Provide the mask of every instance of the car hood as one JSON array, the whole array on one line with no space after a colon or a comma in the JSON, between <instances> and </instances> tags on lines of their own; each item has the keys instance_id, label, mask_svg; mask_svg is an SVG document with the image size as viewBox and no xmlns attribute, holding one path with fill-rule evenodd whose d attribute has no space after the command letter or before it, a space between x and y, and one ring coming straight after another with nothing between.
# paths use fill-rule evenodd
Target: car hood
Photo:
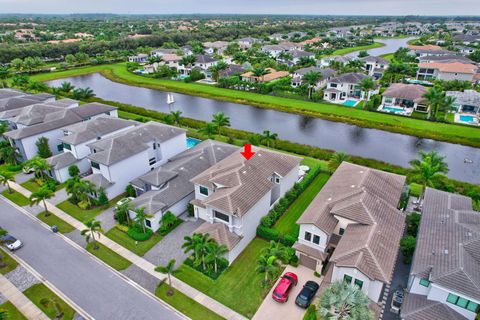
<instances>
[{"instance_id":1,"label":"car hood","mask_svg":"<svg viewBox=\"0 0 480 320\"><path fill-rule=\"evenodd\" d=\"M16 240L15 242L5 245L10 249L14 249L19 248L22 244L23 243L19 240Z\"/></svg>"}]
</instances>

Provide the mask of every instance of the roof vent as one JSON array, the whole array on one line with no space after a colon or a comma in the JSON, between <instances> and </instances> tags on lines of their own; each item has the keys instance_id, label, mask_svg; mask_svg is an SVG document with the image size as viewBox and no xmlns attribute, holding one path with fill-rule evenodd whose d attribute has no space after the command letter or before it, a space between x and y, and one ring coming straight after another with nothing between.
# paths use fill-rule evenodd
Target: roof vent
<instances>
[{"instance_id":1,"label":"roof vent","mask_svg":"<svg viewBox=\"0 0 480 320\"><path fill-rule=\"evenodd\" d=\"M435 255L435 251L433 249L432 254L433 255Z\"/></svg>"},{"instance_id":2,"label":"roof vent","mask_svg":"<svg viewBox=\"0 0 480 320\"><path fill-rule=\"evenodd\" d=\"M445 255L448 255L448 249L445 249L444 252Z\"/></svg>"},{"instance_id":3,"label":"roof vent","mask_svg":"<svg viewBox=\"0 0 480 320\"><path fill-rule=\"evenodd\" d=\"M363 174L365 172L362 170L358 171Z\"/></svg>"},{"instance_id":4,"label":"roof vent","mask_svg":"<svg viewBox=\"0 0 480 320\"><path fill-rule=\"evenodd\" d=\"M326 200L331 201L333 199L330 197Z\"/></svg>"},{"instance_id":5,"label":"roof vent","mask_svg":"<svg viewBox=\"0 0 480 320\"><path fill-rule=\"evenodd\" d=\"M246 174L246 171L241 172L244 174Z\"/></svg>"},{"instance_id":6,"label":"roof vent","mask_svg":"<svg viewBox=\"0 0 480 320\"><path fill-rule=\"evenodd\" d=\"M472 236L472 232L467 232L467 236L470 237Z\"/></svg>"},{"instance_id":7,"label":"roof vent","mask_svg":"<svg viewBox=\"0 0 480 320\"><path fill-rule=\"evenodd\" d=\"M355 185L353 184L352 183L351 188L355 188Z\"/></svg>"}]
</instances>

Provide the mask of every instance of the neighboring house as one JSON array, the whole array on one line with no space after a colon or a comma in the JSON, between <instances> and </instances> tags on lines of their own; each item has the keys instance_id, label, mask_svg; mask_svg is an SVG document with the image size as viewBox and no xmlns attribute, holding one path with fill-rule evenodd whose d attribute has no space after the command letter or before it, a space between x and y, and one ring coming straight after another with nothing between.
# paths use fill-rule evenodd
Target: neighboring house
<instances>
[{"instance_id":1,"label":"neighboring house","mask_svg":"<svg viewBox=\"0 0 480 320\"><path fill-rule=\"evenodd\" d=\"M418 57L429 56L434 56L449 55L454 54L454 53L447 50L441 49L443 48L437 45L408 45L407 48L410 49L412 54Z\"/></svg>"},{"instance_id":2,"label":"neighboring house","mask_svg":"<svg viewBox=\"0 0 480 320\"><path fill-rule=\"evenodd\" d=\"M237 42L241 49L248 49L252 47L252 46L257 43L261 43L264 42L260 39L249 37L245 37L247 38L238 39Z\"/></svg>"},{"instance_id":3,"label":"neighboring house","mask_svg":"<svg viewBox=\"0 0 480 320\"><path fill-rule=\"evenodd\" d=\"M269 38L271 40L277 41L281 41L288 38L287 37L287 36L283 34L277 33L270 35Z\"/></svg>"},{"instance_id":4,"label":"neighboring house","mask_svg":"<svg viewBox=\"0 0 480 320\"><path fill-rule=\"evenodd\" d=\"M471 47L465 46L456 46L454 47L460 54L465 55L469 55L475 52L476 50L476 49Z\"/></svg>"},{"instance_id":5,"label":"neighboring house","mask_svg":"<svg viewBox=\"0 0 480 320\"><path fill-rule=\"evenodd\" d=\"M480 44L480 34L473 35L465 34L458 34L454 36L453 35L453 40L458 43L462 43L465 45L476 45Z\"/></svg>"},{"instance_id":6,"label":"neighboring house","mask_svg":"<svg viewBox=\"0 0 480 320\"><path fill-rule=\"evenodd\" d=\"M473 64L474 62L468 58L464 56L458 55L444 55L442 56L429 56L419 57L418 60L421 64L422 62L433 63L437 62L441 63L445 63L458 62L462 63Z\"/></svg>"},{"instance_id":7,"label":"neighboring house","mask_svg":"<svg viewBox=\"0 0 480 320\"><path fill-rule=\"evenodd\" d=\"M367 56L359 59L364 62L364 69L366 73L370 76L374 77L376 80L380 79L385 71L388 67L389 65L389 61L381 57L371 56Z\"/></svg>"},{"instance_id":8,"label":"neighboring house","mask_svg":"<svg viewBox=\"0 0 480 320\"><path fill-rule=\"evenodd\" d=\"M354 58L350 56L331 56L329 57L324 57L317 61L317 66L320 67L328 67L330 66L332 61L335 61L341 63L342 65L346 65L347 64L351 61L355 59Z\"/></svg>"},{"instance_id":9,"label":"neighboring house","mask_svg":"<svg viewBox=\"0 0 480 320\"><path fill-rule=\"evenodd\" d=\"M191 45L186 45L180 48L182 49L180 49L183 53L183 55L189 56L187 55L192 55L194 54L193 49Z\"/></svg>"},{"instance_id":10,"label":"neighboring house","mask_svg":"<svg viewBox=\"0 0 480 320\"><path fill-rule=\"evenodd\" d=\"M187 75L191 74L190 73L193 69L197 69L198 70L204 74L206 78L210 78L211 77L211 73L209 70L210 68L218 63L218 61L212 57L208 55L197 55L196 57L196 61L190 66L178 65L178 71L182 74Z\"/></svg>"},{"instance_id":11,"label":"neighboring house","mask_svg":"<svg viewBox=\"0 0 480 320\"><path fill-rule=\"evenodd\" d=\"M464 196L428 188L425 195L414 255L408 283L407 294L401 310L401 319L409 320L437 319L441 320L454 319L467 319L474 320L480 310L480 213L472 210L472 199Z\"/></svg>"},{"instance_id":12,"label":"neighboring house","mask_svg":"<svg viewBox=\"0 0 480 320\"><path fill-rule=\"evenodd\" d=\"M298 241L294 244L300 264L320 273L324 267L329 275L323 280L329 283L340 280L357 285L374 302L381 302L384 287L390 285L399 248L399 242L403 234L405 219L404 213L397 209L406 178L402 176L349 163L343 162L311 203L297 222L300 227Z\"/></svg>"},{"instance_id":13,"label":"neighboring house","mask_svg":"<svg viewBox=\"0 0 480 320\"><path fill-rule=\"evenodd\" d=\"M480 116L480 93L474 90L465 90L464 92L456 91L447 91L445 96L451 96L456 99L454 103L457 113L463 113L474 114Z\"/></svg>"},{"instance_id":14,"label":"neighboring house","mask_svg":"<svg viewBox=\"0 0 480 320\"><path fill-rule=\"evenodd\" d=\"M364 99L365 93L360 89L359 84L363 79L369 77L368 75L357 73L346 73L330 79L327 83L327 87L324 91L324 100L334 103L341 103L348 99L355 99L359 100ZM375 89L368 92L367 99L370 99L371 95L375 94L379 90Z\"/></svg>"},{"instance_id":15,"label":"neighboring house","mask_svg":"<svg viewBox=\"0 0 480 320\"><path fill-rule=\"evenodd\" d=\"M148 61L148 57L150 57L146 54L137 54L139 55L130 56L128 57L128 61L134 63L146 63Z\"/></svg>"},{"instance_id":16,"label":"neighboring house","mask_svg":"<svg viewBox=\"0 0 480 320\"><path fill-rule=\"evenodd\" d=\"M420 80L432 80L432 79L448 81L456 80L473 82L477 73L479 69L476 65L472 64L456 62L443 63L437 62L431 63L423 62L418 64L417 79Z\"/></svg>"},{"instance_id":17,"label":"neighboring house","mask_svg":"<svg viewBox=\"0 0 480 320\"><path fill-rule=\"evenodd\" d=\"M285 47L280 45L266 45L261 48L262 52L267 53L271 56L271 57L276 58L282 53L286 52L289 50Z\"/></svg>"},{"instance_id":18,"label":"neighboring house","mask_svg":"<svg viewBox=\"0 0 480 320\"><path fill-rule=\"evenodd\" d=\"M427 89L421 85L413 84L406 84L396 83L389 86L382 95L382 102L378 110L385 112L399 113L409 115L415 110L422 112L428 112L429 109L426 100L423 96L427 93Z\"/></svg>"},{"instance_id":19,"label":"neighboring house","mask_svg":"<svg viewBox=\"0 0 480 320\"><path fill-rule=\"evenodd\" d=\"M306 67L308 68L302 68L295 71L292 76L292 82L291 80L292 87L298 87L302 85L303 83L303 76L308 73L313 72L320 73L321 77L317 83L316 86L316 90L317 90L324 86L336 73L336 71L330 68Z\"/></svg>"},{"instance_id":20,"label":"neighboring house","mask_svg":"<svg viewBox=\"0 0 480 320\"><path fill-rule=\"evenodd\" d=\"M224 52L227 48L229 43L224 41L216 41L214 42L205 42L203 45L205 49L205 53L211 55L215 53L218 54L223 55Z\"/></svg>"},{"instance_id":21,"label":"neighboring house","mask_svg":"<svg viewBox=\"0 0 480 320\"><path fill-rule=\"evenodd\" d=\"M206 140L187 150L173 157L165 164L135 179L131 183L136 191L137 197L131 203L131 208L144 208L146 213L150 216L145 223L145 226L155 231L160 227L160 223L164 213L169 211L178 216L185 212L190 201L194 199L194 185L190 180L225 158L235 152L238 148L227 144L210 140ZM132 218L136 215L131 211Z\"/></svg>"},{"instance_id":22,"label":"neighboring house","mask_svg":"<svg viewBox=\"0 0 480 320\"><path fill-rule=\"evenodd\" d=\"M55 102L55 96L48 94L26 94L22 91L11 89L0 89L0 121L7 121L11 129L16 129L15 124L10 121L21 113L22 108L36 104L50 104ZM61 101L75 101L68 99L62 99Z\"/></svg>"},{"instance_id":23,"label":"neighboring house","mask_svg":"<svg viewBox=\"0 0 480 320\"><path fill-rule=\"evenodd\" d=\"M98 187L104 188L108 198L111 199L123 193L127 185L134 179L152 170L165 163L172 157L186 150L186 134L185 130L155 122L150 122L140 125L107 138L92 143L87 145L90 149L90 153L88 157L93 173L84 179L91 181Z\"/></svg>"},{"instance_id":24,"label":"neighboring house","mask_svg":"<svg viewBox=\"0 0 480 320\"><path fill-rule=\"evenodd\" d=\"M219 74L219 78L229 77L243 74L246 70L245 68L239 65L231 64L233 65L229 65L226 69L220 71Z\"/></svg>"},{"instance_id":25,"label":"neighboring house","mask_svg":"<svg viewBox=\"0 0 480 320\"><path fill-rule=\"evenodd\" d=\"M172 49L158 48L160 49L156 49L150 52L150 55L154 57L162 57L163 59L164 55L170 54L168 55L176 54L180 50L178 49Z\"/></svg>"},{"instance_id":26,"label":"neighboring house","mask_svg":"<svg viewBox=\"0 0 480 320\"><path fill-rule=\"evenodd\" d=\"M292 57L291 61L288 61L293 65L295 65L299 63L301 58L308 58L315 59L315 54L313 53L300 50L293 50L289 52L290 53Z\"/></svg>"},{"instance_id":27,"label":"neighboring house","mask_svg":"<svg viewBox=\"0 0 480 320\"><path fill-rule=\"evenodd\" d=\"M194 233L207 233L221 245L226 245L229 251L226 257L231 264L256 235L256 230L262 217L266 215L274 204L289 190L294 186L298 179L300 158L259 148L254 148L255 154L248 162L238 150L191 180L195 185L195 198L191 203L193 204L195 217L205 221Z\"/></svg>"},{"instance_id":28,"label":"neighboring house","mask_svg":"<svg viewBox=\"0 0 480 320\"><path fill-rule=\"evenodd\" d=\"M47 161L52 167L52 171L50 172L50 176L61 183L70 178L68 171L68 166L76 165L79 169L82 175L91 170L90 163L87 158L90 153L90 149L87 145L94 142L108 137L133 127L139 123L133 121L120 119L112 116L102 116L89 121L85 121L62 128L63 136L58 139L63 145L63 153L48 158Z\"/></svg>"},{"instance_id":29,"label":"neighboring house","mask_svg":"<svg viewBox=\"0 0 480 320\"><path fill-rule=\"evenodd\" d=\"M289 72L287 71L276 71L276 70L272 68L268 68L266 69L270 72L269 73L262 76L256 76L250 71L243 74L241 76L242 81L244 81L254 83L261 83L268 82L282 78L289 76Z\"/></svg>"},{"instance_id":30,"label":"neighboring house","mask_svg":"<svg viewBox=\"0 0 480 320\"><path fill-rule=\"evenodd\" d=\"M40 104L24 107L18 115L9 121L15 124L15 129L4 134L9 140L12 146L17 148L22 160L26 160L30 159L36 155L38 150L35 144L40 137L48 137L50 150L54 155L63 151L63 145L58 139L63 136L63 131L57 129L105 115L117 117L117 109L111 106L99 103L89 103L78 107L70 108L56 105L52 104Z\"/></svg>"}]
</instances>

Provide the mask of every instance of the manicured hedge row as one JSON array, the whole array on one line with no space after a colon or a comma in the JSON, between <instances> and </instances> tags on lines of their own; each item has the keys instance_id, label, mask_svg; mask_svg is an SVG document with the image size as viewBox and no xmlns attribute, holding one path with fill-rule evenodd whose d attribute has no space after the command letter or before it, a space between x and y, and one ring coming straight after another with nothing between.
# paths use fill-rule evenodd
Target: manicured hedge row
<instances>
[{"instance_id":1,"label":"manicured hedge row","mask_svg":"<svg viewBox=\"0 0 480 320\"><path fill-rule=\"evenodd\" d=\"M127 233L133 240L134 240L142 242L147 240L150 239L153 234L152 230L146 228L145 233L141 229L136 227L132 227L131 229L130 227Z\"/></svg>"}]
</instances>

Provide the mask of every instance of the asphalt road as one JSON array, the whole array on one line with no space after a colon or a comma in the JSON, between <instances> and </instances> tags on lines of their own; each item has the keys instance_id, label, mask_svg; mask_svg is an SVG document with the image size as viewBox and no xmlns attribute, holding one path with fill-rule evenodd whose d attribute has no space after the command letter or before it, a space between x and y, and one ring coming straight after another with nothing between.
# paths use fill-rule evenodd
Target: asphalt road
<instances>
[{"instance_id":1,"label":"asphalt road","mask_svg":"<svg viewBox=\"0 0 480 320\"><path fill-rule=\"evenodd\" d=\"M180 315L157 300L131 285L115 273L86 254L75 248L59 236L53 233L0 198L0 225L24 243L24 247L17 251L16 254L52 284L93 317L97 320L118 319L159 319L163 320L182 319Z\"/></svg>"}]
</instances>

